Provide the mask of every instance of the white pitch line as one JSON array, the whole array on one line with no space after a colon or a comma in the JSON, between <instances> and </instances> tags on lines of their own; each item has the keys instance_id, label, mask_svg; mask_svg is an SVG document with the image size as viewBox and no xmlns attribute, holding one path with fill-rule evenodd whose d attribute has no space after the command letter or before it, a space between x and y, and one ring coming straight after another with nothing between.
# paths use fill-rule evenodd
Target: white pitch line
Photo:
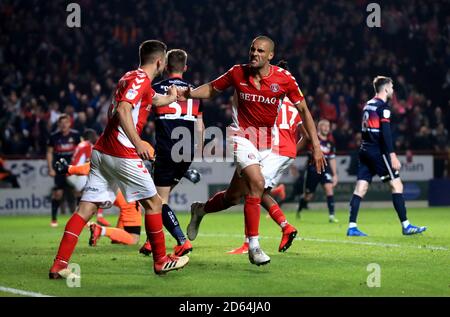
<instances>
[{"instance_id":1,"label":"white pitch line","mask_svg":"<svg viewBox=\"0 0 450 317\"><path fill-rule=\"evenodd\" d=\"M0 286L0 291L10 293L17 295L19 295L31 297L53 297L53 296L41 294L42 293L31 292L17 289L13 288L6 287Z\"/></svg>"},{"instance_id":2,"label":"white pitch line","mask_svg":"<svg viewBox=\"0 0 450 317\"><path fill-rule=\"evenodd\" d=\"M425 246L416 245L412 245L392 244L375 242L359 241L339 240L323 239L315 238L299 237L294 240L305 241L317 242L330 243L345 244L364 245L382 247L406 248L435 250L444 251L448 251L449 249L445 247L439 246L423 245ZM199 233L199 236L210 237L226 237L239 238L243 238L243 235L229 234L205 234ZM274 239L278 241L279 237L265 236L260 236L261 239Z\"/></svg>"}]
</instances>

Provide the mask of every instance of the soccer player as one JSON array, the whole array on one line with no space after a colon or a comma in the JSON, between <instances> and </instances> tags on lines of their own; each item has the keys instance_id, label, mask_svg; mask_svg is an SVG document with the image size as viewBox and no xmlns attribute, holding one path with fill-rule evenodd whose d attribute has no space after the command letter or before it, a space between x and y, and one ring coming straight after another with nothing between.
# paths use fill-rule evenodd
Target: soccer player
<instances>
[{"instance_id":1,"label":"soccer player","mask_svg":"<svg viewBox=\"0 0 450 317\"><path fill-rule=\"evenodd\" d=\"M189 253L192 249L192 243L185 237L175 213L168 204L170 192L179 182L189 169L196 150L202 150L203 136L204 126L202 116L200 101L195 99L186 99L188 100L174 102L167 106L159 107L155 107L154 111L156 119L155 125L156 139L156 156L154 164L154 180L156 189L162 200L162 214L164 226L176 240L177 244L174 248L174 254L180 256ZM174 85L179 89L186 89L193 86L183 78L183 74L187 71L187 54L184 50L178 49L173 49L167 52L167 66L168 78L153 85L153 89L158 93L165 94L170 86ZM183 141L189 141L182 149L181 158L176 158L172 157L172 149L174 145L180 141L172 136L176 130L181 128L189 133L190 138ZM145 254L145 245L140 252ZM197 149L195 144L198 139Z\"/></svg>"},{"instance_id":2,"label":"soccer player","mask_svg":"<svg viewBox=\"0 0 450 317\"><path fill-rule=\"evenodd\" d=\"M91 156L93 147L99 137L96 131L92 129L85 129L82 135L83 141L78 144L72 157L71 164L73 166L72 169L75 169L75 166L80 166L84 164L89 161ZM86 185L88 172L88 169L86 174L68 174L67 182L73 186L78 193L81 193ZM110 226L109 222L103 217L102 209L99 209L97 213L97 223L104 226ZM62 174L57 171L57 174ZM55 164L59 162L58 160Z\"/></svg>"},{"instance_id":3,"label":"soccer player","mask_svg":"<svg viewBox=\"0 0 450 317\"><path fill-rule=\"evenodd\" d=\"M204 99L211 98L229 87L234 87L238 96L238 105L234 108L233 123L230 128L232 133L227 142L237 164L235 173L227 190L218 193L205 203L194 203L191 207L191 219L187 229L189 237L192 241L196 237L201 219L207 213L216 212L225 209L233 204L233 200L228 197L239 197L245 193L244 213L245 225L249 239L249 260L252 264L261 265L269 263L271 259L261 249L259 242L260 205L265 183L260 164L263 158L271 152L271 143L272 139L271 130L275 123L278 111L285 96L297 107L304 122L309 135L313 136L314 157L317 170L321 171L325 164L320 148L314 123L303 96L294 77L286 70L270 64L274 54L275 45L271 39L265 36L259 36L251 42L249 54L249 63L244 65L236 65L218 78L193 90L178 91L182 97Z\"/></svg>"},{"instance_id":4,"label":"soccer player","mask_svg":"<svg viewBox=\"0 0 450 317\"><path fill-rule=\"evenodd\" d=\"M392 193L392 201L401 223L402 227L402 234L409 235L420 233L425 231L427 227L419 227L411 225L407 218L407 212L403 195L403 185L399 175L401 164L394 151L391 133L390 121L391 113L389 106L387 102L392 96L394 92L392 78L381 76L377 76L373 81L373 85L375 92L375 96L367 102L363 109L362 122L362 143L359 152L359 163L356 186L350 202L350 216L347 236L368 236L357 228L357 217L361 200L365 195L374 175L377 174L383 182L389 182Z\"/></svg>"},{"instance_id":5,"label":"soccer player","mask_svg":"<svg viewBox=\"0 0 450 317\"><path fill-rule=\"evenodd\" d=\"M338 179L336 165L336 151L334 143L331 138L330 133L330 122L325 119L319 121L318 126L318 137L320 141L321 149L328 163L324 173L320 174L317 173L311 163L312 159L311 154L311 147L309 147L307 168L306 166L304 181L304 192L300 199L299 207L297 211L297 216L298 218L302 209L308 202L312 201L318 184L321 183L326 194L328 210L329 212L329 223L337 223L338 221L335 216L334 187L338 184Z\"/></svg>"},{"instance_id":6,"label":"soccer player","mask_svg":"<svg viewBox=\"0 0 450 317\"><path fill-rule=\"evenodd\" d=\"M48 143L46 156L48 168L48 175L55 178L54 179L55 186L52 191L51 204L51 227L58 227L57 217L57 213L63 199L64 191L70 188L67 183L65 175L57 175L53 167L55 162L62 158L66 159L70 163L73 154L80 140L80 136L79 132L70 128L71 124L70 117L66 114L61 114L57 120L58 130L51 134Z\"/></svg>"},{"instance_id":7,"label":"soccer player","mask_svg":"<svg viewBox=\"0 0 450 317\"><path fill-rule=\"evenodd\" d=\"M297 229L288 222L280 206L272 197L273 188L276 188L284 172L292 163L297 155L298 149L303 147L307 139L307 134L297 110L289 100L285 98L282 105L273 130L273 143L272 152L262 160L262 171L265 181L265 190L260 204L267 210L269 215L282 229L282 239L279 248L279 252L285 252L291 245L297 234ZM230 254L240 254L248 252L248 236L241 247L227 252ZM302 136L297 143L297 136L300 129ZM282 64L284 69L286 69L286 65ZM240 198L234 202L239 203ZM282 67L279 62L278 66Z\"/></svg>"},{"instance_id":8,"label":"soccer player","mask_svg":"<svg viewBox=\"0 0 450 317\"><path fill-rule=\"evenodd\" d=\"M139 136L146 121L152 105L160 106L169 104L177 100L177 91L174 86L170 87L167 95L156 94L151 87L151 81L164 70L166 63L166 45L160 41L149 40L142 43L139 48L140 65L138 69L126 73L119 81L108 114L108 122L105 130L95 145L91 159L91 167L86 185L78 209L67 222L58 252L49 273L49 278L53 279L70 277L74 274L68 269L68 264L82 230L91 217L97 212L98 208L110 207L116 196L116 192L119 187L128 202L139 201L145 210L145 225L147 236L151 244L153 252L153 269L156 274L161 274L184 267L190 261L187 256L178 257L173 255L166 255L165 240L162 225L161 209L162 203L149 172L142 161L150 159L150 150Z\"/></svg>"}]
</instances>

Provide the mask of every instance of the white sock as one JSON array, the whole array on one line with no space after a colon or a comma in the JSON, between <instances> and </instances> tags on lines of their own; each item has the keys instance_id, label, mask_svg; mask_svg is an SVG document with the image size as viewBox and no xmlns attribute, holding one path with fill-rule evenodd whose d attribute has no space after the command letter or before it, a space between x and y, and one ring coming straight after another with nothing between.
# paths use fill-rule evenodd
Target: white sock
<instances>
[{"instance_id":1,"label":"white sock","mask_svg":"<svg viewBox=\"0 0 450 317\"><path fill-rule=\"evenodd\" d=\"M249 239L246 235L245 239L245 243L249 243Z\"/></svg>"},{"instance_id":2,"label":"white sock","mask_svg":"<svg viewBox=\"0 0 450 317\"><path fill-rule=\"evenodd\" d=\"M349 228L356 228L357 227L357 223L353 222L350 222L349 224Z\"/></svg>"},{"instance_id":3,"label":"white sock","mask_svg":"<svg viewBox=\"0 0 450 317\"><path fill-rule=\"evenodd\" d=\"M258 248L260 247L259 242L259 236L251 236L253 237L249 237L249 248L251 249Z\"/></svg>"},{"instance_id":4,"label":"white sock","mask_svg":"<svg viewBox=\"0 0 450 317\"><path fill-rule=\"evenodd\" d=\"M283 228L288 224L288 222L286 219L285 221L281 222L280 227Z\"/></svg>"},{"instance_id":5,"label":"white sock","mask_svg":"<svg viewBox=\"0 0 450 317\"><path fill-rule=\"evenodd\" d=\"M101 235L102 236L104 236L106 233L106 227L100 227L102 228Z\"/></svg>"},{"instance_id":6,"label":"white sock","mask_svg":"<svg viewBox=\"0 0 450 317\"><path fill-rule=\"evenodd\" d=\"M410 224L411 223L407 220L403 221L402 224L403 228L407 228Z\"/></svg>"}]
</instances>

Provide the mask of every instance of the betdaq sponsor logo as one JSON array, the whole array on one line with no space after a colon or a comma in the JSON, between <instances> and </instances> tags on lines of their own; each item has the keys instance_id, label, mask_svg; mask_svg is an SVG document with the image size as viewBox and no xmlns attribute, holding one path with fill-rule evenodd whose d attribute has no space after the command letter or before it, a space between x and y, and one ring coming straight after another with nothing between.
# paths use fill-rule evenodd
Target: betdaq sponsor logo
<instances>
[{"instance_id":1,"label":"betdaq sponsor logo","mask_svg":"<svg viewBox=\"0 0 450 317\"><path fill-rule=\"evenodd\" d=\"M47 210L51 208L51 204L49 196L36 196L35 194L31 194L31 196L23 197L16 197L10 198L12 197L5 198L0 200L0 210L9 211L25 211L41 209L47 209Z\"/></svg>"}]
</instances>

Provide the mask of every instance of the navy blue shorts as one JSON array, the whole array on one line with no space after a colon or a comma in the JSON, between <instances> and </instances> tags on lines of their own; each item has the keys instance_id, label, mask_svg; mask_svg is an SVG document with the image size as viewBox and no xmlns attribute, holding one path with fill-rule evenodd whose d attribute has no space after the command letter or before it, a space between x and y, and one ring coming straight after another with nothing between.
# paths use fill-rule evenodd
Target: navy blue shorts
<instances>
[{"instance_id":1,"label":"navy blue shorts","mask_svg":"<svg viewBox=\"0 0 450 317\"><path fill-rule=\"evenodd\" d=\"M320 173L319 175L316 170L315 165L308 165L305 172L305 176L304 185L305 189L304 190L305 193L315 193L318 184L320 183L323 185L327 183L332 183L332 180L333 174L329 165L328 164L325 168L325 172Z\"/></svg>"},{"instance_id":2,"label":"navy blue shorts","mask_svg":"<svg viewBox=\"0 0 450 317\"><path fill-rule=\"evenodd\" d=\"M157 155L154 164L154 182L156 186L164 187L173 186L177 185L191 165L191 162L174 162L170 157Z\"/></svg>"},{"instance_id":3,"label":"navy blue shorts","mask_svg":"<svg viewBox=\"0 0 450 317\"><path fill-rule=\"evenodd\" d=\"M359 162L357 178L359 180L364 180L371 183L373 176L378 175L383 182L387 182L396 178L400 178L399 172L394 170L391 162L389 154L383 154L379 151L367 149L361 149L359 152Z\"/></svg>"}]
</instances>

